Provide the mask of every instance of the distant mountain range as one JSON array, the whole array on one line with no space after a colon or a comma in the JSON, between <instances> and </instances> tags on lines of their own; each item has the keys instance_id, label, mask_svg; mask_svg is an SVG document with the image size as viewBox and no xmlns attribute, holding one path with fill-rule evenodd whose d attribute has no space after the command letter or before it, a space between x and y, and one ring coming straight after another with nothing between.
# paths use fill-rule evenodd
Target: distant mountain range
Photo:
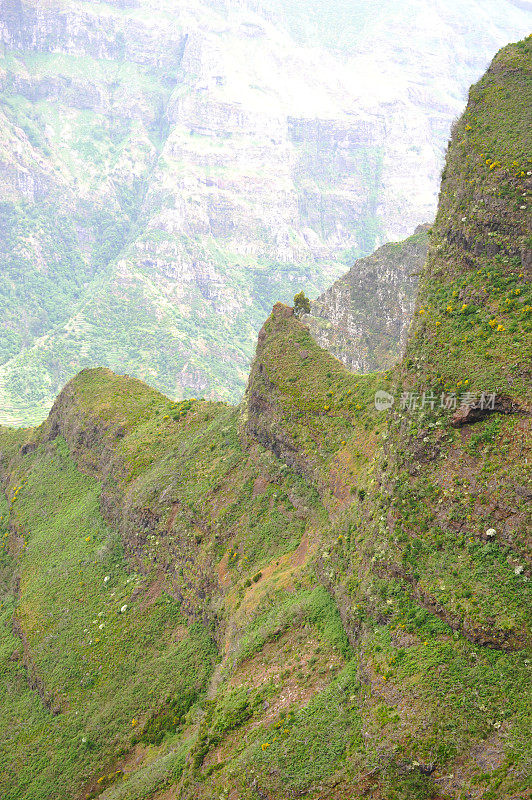
<instances>
[{"instance_id":1,"label":"distant mountain range","mask_svg":"<svg viewBox=\"0 0 532 800\"><path fill-rule=\"evenodd\" d=\"M70 0L2 0L0 7L0 326L0 422L18 424L42 420L61 386L82 367L100 365L143 378L175 398L196 396L236 401L242 394L258 328L274 301L289 301L301 287L314 298L359 258L387 240L403 238L434 216L438 181L451 124L464 106L468 85L479 76L498 47L527 33L532 19L526 4L498 0L429 2L274 0L270 3L133 0L94 3Z\"/></svg>"}]
</instances>

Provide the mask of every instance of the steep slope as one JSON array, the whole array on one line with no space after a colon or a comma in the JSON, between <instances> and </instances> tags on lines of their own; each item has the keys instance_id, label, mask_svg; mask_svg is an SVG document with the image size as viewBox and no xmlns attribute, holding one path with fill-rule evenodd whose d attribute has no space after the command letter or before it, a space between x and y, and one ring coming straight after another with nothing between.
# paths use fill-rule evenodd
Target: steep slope
<instances>
[{"instance_id":1,"label":"steep slope","mask_svg":"<svg viewBox=\"0 0 532 800\"><path fill-rule=\"evenodd\" d=\"M361 668L381 699L398 711L404 726L404 704L417 709L417 721L425 730L410 757L429 766L442 793L457 796L466 789L472 797L511 797L524 791L530 771L530 748L523 722L530 713L509 684L530 695L529 659L530 637L531 425L530 402L531 293L530 280L530 118L532 46L531 37L500 52L481 81L471 89L467 110L455 127L442 182L440 204L405 358L393 376L395 404L376 466L375 481L356 524L357 542L350 558L337 557L330 578L334 592L340 576L347 573L353 626L361 623ZM454 761L452 768L438 775L441 759ZM397 735L385 728L383 747ZM408 597L419 609L404 607ZM443 632L453 630L450 640Z\"/></svg>"},{"instance_id":2,"label":"steep slope","mask_svg":"<svg viewBox=\"0 0 532 800\"><path fill-rule=\"evenodd\" d=\"M8 621L16 605L14 631L5 641L5 693L2 751L2 796L46 797L71 796L86 784L91 792L121 778L121 756L139 728L138 763L143 763L146 747L168 736L184 743L175 750L163 744L164 768L155 769L157 781L178 777L193 744L197 748L198 724L204 712L194 705L201 696L215 653L209 634L213 632L222 653L245 648L237 621L246 586L259 586L262 568L273 566L300 545L309 526L320 526L326 515L315 490L270 455L253 445L243 450L237 435L238 410L223 405L188 401L176 405L138 382L103 371L84 372L62 392L46 423L38 431L6 432L2 436L2 466L9 464L7 491L10 505L3 510L2 519L10 519L3 541L3 568L17 573L17 579L4 587L4 610ZM314 616L317 632L324 626L320 615L338 616L328 596L308 590L298 599L287 595L287 614L299 614L299 602ZM55 741L42 733L48 717L54 721ZM24 731L14 725L21 704L25 704ZM166 679L175 668L181 676L181 684L171 686ZM333 643L344 636L338 621L330 636ZM264 694L254 693L257 706L273 694L271 688ZM16 568L6 549L18 556ZM15 668L17 685L8 681ZM60 495L53 487L60 475Z\"/></svg>"},{"instance_id":3,"label":"steep slope","mask_svg":"<svg viewBox=\"0 0 532 800\"><path fill-rule=\"evenodd\" d=\"M80 0L2 0L0 16L0 181L1 269L0 422L33 424L43 420L60 388L81 368L102 365L139 376L175 398L199 395L231 401L241 398L258 328L275 301L289 301L299 284L315 297L343 270L345 249L352 258L370 253L379 242L404 236L433 215L443 151L452 119L462 110L466 90L499 46L529 30L531 15L508 0L423 3L328 3L325 18L321 2L260 4L165 0L92 3Z\"/></svg>"},{"instance_id":4,"label":"steep slope","mask_svg":"<svg viewBox=\"0 0 532 800\"><path fill-rule=\"evenodd\" d=\"M212 759L235 727L246 726L246 745L242 753L248 776L275 715L281 714L289 731L294 719L285 717L297 698L306 706L311 685L336 698L343 680L355 681L352 654L337 607L307 566L331 517L351 502L354 475L362 488L373 441L383 418L365 403L371 391L314 343L307 329L280 305L264 327L262 361L278 390L267 395L279 422L292 432L302 468L293 468L257 442L254 426L257 408L240 409L202 401L173 403L138 381L101 370L85 371L64 388L45 423L37 430L1 431L1 464L8 501L3 563L17 577L3 587L7 621L13 617L15 635L5 641L6 666L20 662L17 689L27 707L24 731L10 732L18 710L12 684L6 686L3 796L54 797L59 785L65 796L146 796L168 782L183 781L183 796L212 796ZM273 366L297 338L315 382L312 388L300 373L299 354L277 375ZM337 738L336 751L328 757L326 770L334 769L344 752L343 734L359 724L349 711L339 730L332 716L326 723ZM42 732L42 714L53 716L58 748ZM170 687L161 664L180 671L181 685ZM144 695L144 675L161 669L160 680ZM206 696L205 682L214 660L219 662ZM205 667L197 673L190 661L191 649ZM286 667L304 652L296 675ZM131 665L142 654L142 677ZM255 374L250 383L256 399L260 390ZM116 673L119 650L123 667Z\"/></svg>"},{"instance_id":5,"label":"steep slope","mask_svg":"<svg viewBox=\"0 0 532 800\"><path fill-rule=\"evenodd\" d=\"M297 797L408 800L519 798L530 790L530 529L531 458L530 361L523 349L530 345L529 217L525 213L531 128L523 117L531 85L532 39L503 49L472 93L449 149L439 209L406 355L387 380L382 373L356 376L320 347L289 308L278 303L262 329L242 408L192 399L176 404L137 380L102 370L85 370L64 388L45 423L36 429L0 429L0 467L5 494L0 511L3 541L0 571L2 610L0 756L2 797L29 800L60 797L210 800L214 797L278 800ZM496 361L477 346L480 330L495 338ZM377 391L397 400L387 413L374 407ZM492 410L470 395L496 392ZM462 344L460 357L446 350L452 332ZM453 390L465 402L454 413ZM475 292L475 314L465 314Z\"/></svg>"},{"instance_id":6,"label":"steep slope","mask_svg":"<svg viewBox=\"0 0 532 800\"><path fill-rule=\"evenodd\" d=\"M311 313L303 317L317 342L353 371L365 373L389 368L398 362L403 354L413 313L419 273L426 258L428 246L427 226L419 226L414 235L403 242L385 245L366 258L356 261L348 272L311 303Z\"/></svg>"}]
</instances>

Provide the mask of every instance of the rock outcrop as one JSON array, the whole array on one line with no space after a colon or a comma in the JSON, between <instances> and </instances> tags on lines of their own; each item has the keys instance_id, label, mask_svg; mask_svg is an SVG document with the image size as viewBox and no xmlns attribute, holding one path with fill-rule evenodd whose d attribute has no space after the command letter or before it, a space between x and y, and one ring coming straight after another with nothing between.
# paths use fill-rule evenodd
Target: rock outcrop
<instances>
[{"instance_id":1,"label":"rock outcrop","mask_svg":"<svg viewBox=\"0 0 532 800\"><path fill-rule=\"evenodd\" d=\"M402 242L385 245L370 256L356 261L352 267L316 300L311 302L311 313L303 318L317 342L353 371L363 373L387 369L399 361L404 351L414 308L418 279L428 251L428 225L418 227L414 236Z\"/></svg>"}]
</instances>

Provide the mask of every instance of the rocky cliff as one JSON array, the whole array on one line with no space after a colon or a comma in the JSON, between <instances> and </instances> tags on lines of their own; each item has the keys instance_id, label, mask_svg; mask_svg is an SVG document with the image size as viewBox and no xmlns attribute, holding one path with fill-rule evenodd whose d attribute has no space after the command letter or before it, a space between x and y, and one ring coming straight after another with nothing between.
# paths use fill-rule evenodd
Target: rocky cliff
<instances>
[{"instance_id":1,"label":"rocky cliff","mask_svg":"<svg viewBox=\"0 0 532 800\"><path fill-rule=\"evenodd\" d=\"M2 320L0 351L0 412L3 423L41 422L62 385L82 367L103 364L149 381L172 397L199 396L230 400L241 397L259 325L276 300L289 301L299 286L315 297L344 269L346 249L349 261L370 252L384 240L403 237L434 214L438 179L451 121L462 109L466 90L498 47L527 30L530 15L510 2L487 0L481 14L475 1L427 4L414 0L401 5L333 2L324 18L321 3L283 4L200 2L89 2L2 0L0 18L2 49L0 64L0 237Z\"/></svg>"},{"instance_id":2,"label":"rocky cliff","mask_svg":"<svg viewBox=\"0 0 532 800\"><path fill-rule=\"evenodd\" d=\"M277 304L261 331L245 398L240 408L203 400L174 402L137 380L101 369L83 371L64 388L44 424L34 429L0 429L0 595L0 790L2 797L41 800L64 798L190 800L319 797L388 800L488 799L526 796L530 772L530 516L531 476L530 336L531 287L528 258L531 230L528 210L530 131L526 118L531 86L531 38L502 50L472 93L449 146L438 212L405 356L389 374L353 374L321 347L289 307Z\"/></svg>"},{"instance_id":3,"label":"rocky cliff","mask_svg":"<svg viewBox=\"0 0 532 800\"><path fill-rule=\"evenodd\" d=\"M303 318L316 341L353 371L365 373L389 368L398 362L404 350L413 313L419 273L427 256L428 242L428 226L419 226L414 236L402 242L382 246L371 256L356 261L349 271L311 303L311 313Z\"/></svg>"}]
</instances>

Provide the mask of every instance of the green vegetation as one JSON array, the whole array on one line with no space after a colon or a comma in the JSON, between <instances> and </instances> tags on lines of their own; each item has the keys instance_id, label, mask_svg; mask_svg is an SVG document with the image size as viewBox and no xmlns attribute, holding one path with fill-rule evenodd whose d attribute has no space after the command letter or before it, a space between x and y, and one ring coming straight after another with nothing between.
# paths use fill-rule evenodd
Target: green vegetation
<instances>
[{"instance_id":1,"label":"green vegetation","mask_svg":"<svg viewBox=\"0 0 532 800\"><path fill-rule=\"evenodd\" d=\"M266 643L278 639L293 626L297 627L303 621L315 627L323 641L347 658L352 652L334 602L323 586L319 585L312 589L305 589L287 594L283 591L275 596L275 600L270 599L266 609L258 608L256 616L250 623L241 638L238 649L234 656L234 661L237 665L251 658L254 654L263 649Z\"/></svg>"},{"instance_id":2,"label":"green vegetation","mask_svg":"<svg viewBox=\"0 0 532 800\"><path fill-rule=\"evenodd\" d=\"M307 296L302 291L294 296L294 312L296 316L301 316L302 314L306 314L310 313L310 302Z\"/></svg>"},{"instance_id":3,"label":"green vegetation","mask_svg":"<svg viewBox=\"0 0 532 800\"><path fill-rule=\"evenodd\" d=\"M94 800L201 800L291 796L426 800L475 794L480 800L524 796L530 789L531 640L530 539L531 453L527 314L530 225L492 170L481 169L461 139L469 118L501 125L496 137L506 137L505 120L486 107L483 90L494 77L514 93L531 55L528 41L502 52L472 99L451 143L438 216L406 356L392 372L354 375L320 347L291 309L278 303L262 329L246 395L240 408L189 397L176 403L138 380L100 369L83 370L62 392L46 422L34 430L0 429L0 794L9 800L42 800L85 796ZM456 419L441 395L466 394L465 409L483 390L501 393L505 402L482 420ZM376 390L389 389L397 399L388 415L374 408ZM477 343L481 333L495 337L489 356ZM505 224L492 248L494 222L503 214ZM510 154L524 152L524 126ZM507 179L521 189L520 174Z\"/></svg>"},{"instance_id":4,"label":"green vegetation","mask_svg":"<svg viewBox=\"0 0 532 800\"><path fill-rule=\"evenodd\" d=\"M250 744L235 766L261 776L274 774L273 790L279 792L292 792L304 790L316 782L327 780L345 761L347 752L353 752L361 746L360 726L361 720L355 705L348 700L360 687L355 664L351 664L336 677L327 688L311 700L306 707L294 710L289 717L279 715L275 723L258 731L256 741Z\"/></svg>"},{"instance_id":5,"label":"green vegetation","mask_svg":"<svg viewBox=\"0 0 532 800\"><path fill-rule=\"evenodd\" d=\"M70 215L58 214L58 208L21 207L9 202L0 203L0 259L2 263L2 272L0 284L0 300L3 310L3 322L6 329L0 344L0 363L4 363L19 351L25 340L30 341L50 328L67 319L73 303L79 298L83 283L90 276L90 269L77 245L73 221ZM36 264L27 243L36 237L40 238L43 263ZM25 330L20 327L20 310L23 306L25 310Z\"/></svg>"},{"instance_id":6,"label":"green vegetation","mask_svg":"<svg viewBox=\"0 0 532 800\"><path fill-rule=\"evenodd\" d=\"M502 50L484 77L471 89L468 107L456 126L443 177L438 215L432 231L432 247L426 271L420 287L413 333L409 343L407 368L416 367L416 382L429 388L468 389L477 393L496 391L525 399L529 389L528 366L532 357L532 298L527 260L529 231L530 173L530 111L528 101L532 91L530 72L532 37ZM504 224L499 220L502 206L504 210Z\"/></svg>"},{"instance_id":7,"label":"green vegetation","mask_svg":"<svg viewBox=\"0 0 532 800\"><path fill-rule=\"evenodd\" d=\"M334 471L337 494L348 490L351 485L368 479L367 471L378 435L384 425L384 415L376 411L374 400L375 390L388 388L388 381L382 373L361 376L350 373L334 358L317 346L307 328L290 315L289 310L279 305L264 325L251 375L248 393L250 400L244 420L249 431L261 441L274 442L274 451L315 481L319 489L328 494L331 488L331 476ZM259 394L271 409L269 414L252 413Z\"/></svg>"},{"instance_id":8,"label":"green vegetation","mask_svg":"<svg viewBox=\"0 0 532 800\"><path fill-rule=\"evenodd\" d=\"M3 662L2 687L2 793L3 797L45 798L71 794L131 746L132 735L149 720L150 709L156 709L177 693L189 707L204 688L214 665L217 650L201 625L188 626L177 602L168 595L148 606L135 599L135 590L148 588L145 578L127 571L119 539L107 528L98 511L100 487L96 481L78 472L62 439L49 451L42 447L34 457L21 459L15 484L9 489L11 523L16 526L20 582L19 597L13 597L6 586L2 603L4 620L14 613L23 634L26 668L22 667L22 641L4 628ZM175 640L176 625L184 628L181 640ZM61 494L54 491L60 474ZM31 678L37 690L31 691L27 681Z\"/></svg>"}]
</instances>

